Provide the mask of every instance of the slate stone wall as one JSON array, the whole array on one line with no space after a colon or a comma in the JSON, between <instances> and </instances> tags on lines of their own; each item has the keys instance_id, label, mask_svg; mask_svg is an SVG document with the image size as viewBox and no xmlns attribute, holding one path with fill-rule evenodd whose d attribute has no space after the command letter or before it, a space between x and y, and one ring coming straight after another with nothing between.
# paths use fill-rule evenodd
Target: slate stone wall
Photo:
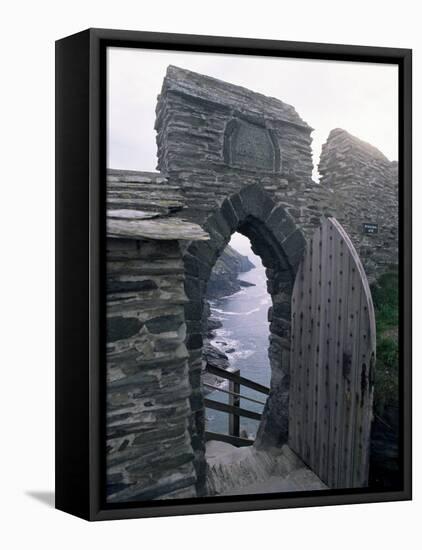
<instances>
[{"instance_id":1,"label":"slate stone wall","mask_svg":"<svg viewBox=\"0 0 422 550\"><path fill-rule=\"evenodd\" d=\"M323 148L318 168L321 176L319 185L312 180L311 134L312 128L302 120L293 107L280 101L219 80L169 66L158 101L156 122L159 170L168 177L171 183L180 187L186 206L184 215L202 225L210 211L220 208L225 198L252 184L261 185L294 219L306 236L310 235L322 216L334 216L344 225L360 255L370 281L398 261L398 162L391 162L376 148L340 129L333 130ZM377 233L365 232L364 224L378 225ZM273 161L268 161L268 142L275 150ZM259 151L252 159L254 147ZM248 148L248 135L253 147ZM236 150L236 140L241 143Z\"/></svg>"},{"instance_id":2,"label":"slate stone wall","mask_svg":"<svg viewBox=\"0 0 422 550\"><path fill-rule=\"evenodd\" d=\"M188 374L188 354L185 343L186 329L183 310L187 300L184 290L184 268L178 241L151 241L116 239L108 239L107 249L107 489L109 502L167 498L179 498L196 496L196 474L193 464L193 453L188 426L191 417L190 402L191 389Z\"/></svg>"},{"instance_id":3,"label":"slate stone wall","mask_svg":"<svg viewBox=\"0 0 422 550\"><path fill-rule=\"evenodd\" d=\"M293 107L280 101L225 82L170 66L167 72L156 108L157 116L156 121L158 156L158 168L171 183L180 187L186 206L183 216L202 224L210 212L220 208L225 198L238 192L246 186L257 184L263 187L275 202L283 202L286 209L295 219L301 219L306 227L314 215L303 196L303 190L312 183L311 129L299 116Z\"/></svg>"},{"instance_id":4,"label":"slate stone wall","mask_svg":"<svg viewBox=\"0 0 422 550\"><path fill-rule=\"evenodd\" d=\"M339 222L344 226L359 254L370 282L374 281L379 275L398 263L398 162L390 162L378 149L340 129L336 129L331 132L323 147L318 168L321 175L320 185L330 193L332 209Z\"/></svg>"}]
</instances>

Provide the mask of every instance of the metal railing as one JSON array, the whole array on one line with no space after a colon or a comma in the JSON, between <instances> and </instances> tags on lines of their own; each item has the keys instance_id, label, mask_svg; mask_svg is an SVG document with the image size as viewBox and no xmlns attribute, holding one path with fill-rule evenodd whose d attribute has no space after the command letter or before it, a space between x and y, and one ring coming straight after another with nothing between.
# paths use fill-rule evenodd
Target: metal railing
<instances>
[{"instance_id":1,"label":"metal railing","mask_svg":"<svg viewBox=\"0 0 422 550\"><path fill-rule=\"evenodd\" d=\"M240 369L230 371L214 366L208 364L206 368L206 372L227 380L230 383L228 389L224 389L205 382L204 386L229 395L229 400L228 404L206 398L204 400L205 407L228 414L228 434L206 431L205 434L206 440L215 440L225 442L239 447L244 446L253 445L254 440L246 438L240 436L240 417L244 417L260 421L262 417L262 414L240 407L240 399L262 405L266 405L264 401L260 401L241 394L240 391L241 386L247 387L265 395L269 395L269 388L240 375Z\"/></svg>"}]
</instances>

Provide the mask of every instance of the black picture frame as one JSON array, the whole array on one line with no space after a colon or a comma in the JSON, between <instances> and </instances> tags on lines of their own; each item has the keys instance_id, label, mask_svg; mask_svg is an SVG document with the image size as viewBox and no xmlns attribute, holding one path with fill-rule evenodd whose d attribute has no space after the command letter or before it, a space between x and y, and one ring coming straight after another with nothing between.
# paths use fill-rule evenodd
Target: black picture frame
<instances>
[{"instance_id":1,"label":"black picture frame","mask_svg":"<svg viewBox=\"0 0 422 550\"><path fill-rule=\"evenodd\" d=\"M88 520L100 520L343 504L406 500L412 498L411 329L411 188L412 166L412 52L407 49L342 45L99 29L89 29L56 42L56 508ZM294 58L398 64L399 73L399 188L400 290L401 316L400 320L401 458L403 477L402 490L374 492L368 490L328 490L321 494L305 493L240 497L216 497L168 502L164 501L111 505L104 502L104 406L105 305L104 294L105 236L105 207L104 186L106 165L105 96L105 54L107 46L284 57Z\"/></svg>"}]
</instances>

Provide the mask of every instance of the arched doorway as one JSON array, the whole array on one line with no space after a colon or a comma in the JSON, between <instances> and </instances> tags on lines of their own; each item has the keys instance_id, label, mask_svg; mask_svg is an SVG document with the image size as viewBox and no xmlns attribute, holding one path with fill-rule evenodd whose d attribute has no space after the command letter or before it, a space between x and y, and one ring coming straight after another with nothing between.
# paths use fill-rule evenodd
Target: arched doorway
<instances>
[{"instance_id":1,"label":"arched doorway","mask_svg":"<svg viewBox=\"0 0 422 550\"><path fill-rule=\"evenodd\" d=\"M266 269L268 290L272 304L269 312L270 334L268 351L271 369L270 393L265 406L255 445L262 448L280 446L288 440L288 429L290 318L290 302L296 270L305 248L305 239L301 230L297 228L292 218L281 205L277 205L265 190L259 184L246 187L224 200L219 209L211 213L202 226L210 235L210 241L192 243L185 251L184 257L185 273L185 290L188 301L185 307L185 314L187 329L186 344L189 351L190 381L192 389L190 430L195 457L199 494L205 478L204 438L205 426L205 413L201 382L201 374L203 363L203 327L202 323L206 288L212 268L229 241L235 230L249 238L253 250L261 259Z\"/></svg>"},{"instance_id":2,"label":"arched doorway","mask_svg":"<svg viewBox=\"0 0 422 550\"><path fill-rule=\"evenodd\" d=\"M206 291L206 311L207 317L204 321L204 349L205 369L203 375L203 382L206 410L206 441L217 441L236 446L250 446L254 442L269 389L271 374L268 354L269 326L268 311L272 301L267 290L267 281L266 270L259 257L252 251L250 240L236 231L213 268ZM240 407L246 411L239 416L224 407ZM243 377L236 381L233 377Z\"/></svg>"}]
</instances>

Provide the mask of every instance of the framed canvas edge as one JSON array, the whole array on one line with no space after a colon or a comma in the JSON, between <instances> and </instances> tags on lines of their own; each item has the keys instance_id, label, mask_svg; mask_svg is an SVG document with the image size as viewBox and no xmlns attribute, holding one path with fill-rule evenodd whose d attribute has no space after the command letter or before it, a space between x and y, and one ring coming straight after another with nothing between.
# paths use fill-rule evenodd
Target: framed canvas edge
<instances>
[{"instance_id":1,"label":"framed canvas edge","mask_svg":"<svg viewBox=\"0 0 422 550\"><path fill-rule=\"evenodd\" d=\"M408 500L412 499L411 412L411 175L412 52L408 49L386 48L234 38L98 29L88 29L89 40L89 155L85 161L86 183L89 187L89 256L84 277L89 277L89 345L86 368L88 374L89 402L85 404L89 411L88 440L83 442L89 470L87 492L89 501L79 516L89 520L103 520L273 509L291 507L303 507ZM190 503L180 501L169 504L164 501L157 504L109 506L104 504L103 481L104 468L102 407L105 397L105 387L101 380L100 370L105 350L102 339L105 319L101 290L105 245L105 216L101 206L104 198L101 183L105 176L105 94L105 49L109 46L132 47L152 49L156 48L210 52L243 53L251 55L271 55L317 59L387 63L397 63L399 68L400 106L399 127L400 245L400 290L402 299L400 341L402 348L401 388L402 392L403 490L391 492L340 493L319 495L267 497L256 496L219 501L212 499Z\"/></svg>"}]
</instances>

